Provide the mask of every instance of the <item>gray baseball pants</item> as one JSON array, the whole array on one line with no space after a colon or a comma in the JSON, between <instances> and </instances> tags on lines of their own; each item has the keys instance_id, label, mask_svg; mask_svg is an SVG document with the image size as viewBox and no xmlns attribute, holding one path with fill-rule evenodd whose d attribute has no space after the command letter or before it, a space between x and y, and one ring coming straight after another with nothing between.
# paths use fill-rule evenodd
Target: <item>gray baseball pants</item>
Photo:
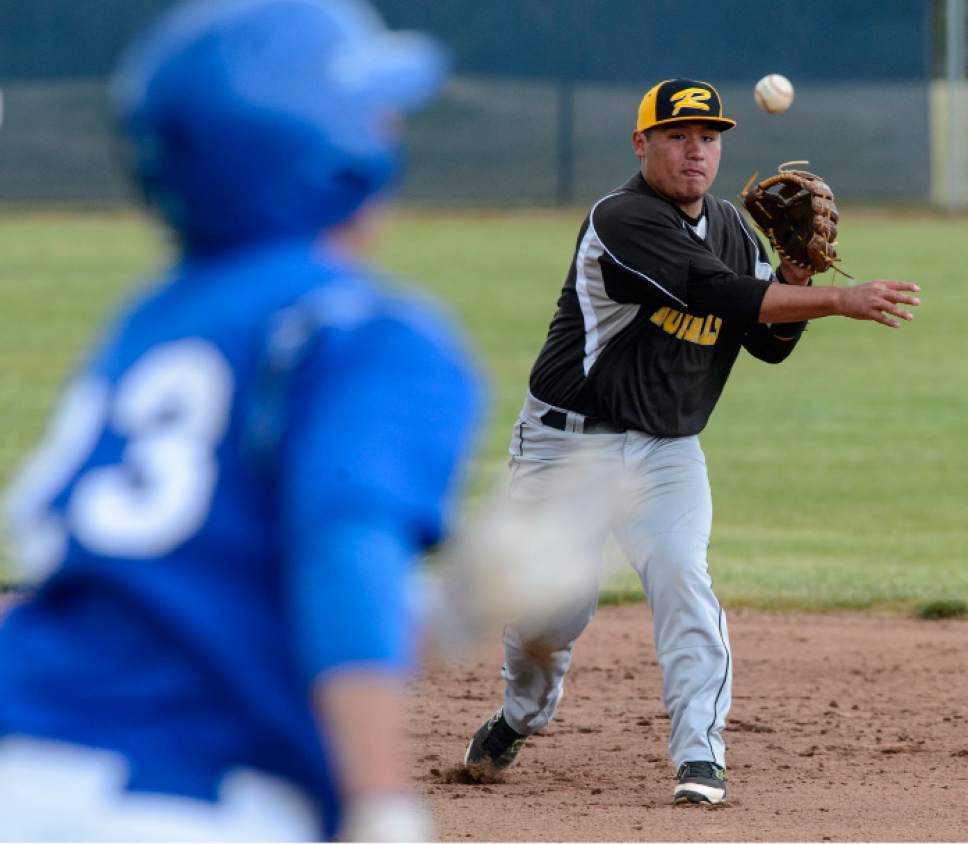
<instances>
[{"instance_id":1,"label":"gray baseball pants","mask_svg":"<svg viewBox=\"0 0 968 844\"><path fill-rule=\"evenodd\" d=\"M525 504L556 495L561 483L572 484L568 469L592 473L588 496L595 496L596 480L626 479L620 507L604 511L589 506L591 523L584 526L598 555L598 575L602 569L605 542L611 532L638 574L652 613L655 647L663 678L663 702L671 721L670 754L675 767L686 761L713 761L725 767L725 749L722 734L731 701L732 662L724 611L713 593L706 558L712 519L711 497L704 456L697 437L662 438L631 431L623 433L581 433L582 416L567 412L569 432L542 425L539 417L551 407L529 396L515 429L510 448L511 499ZM523 735L536 733L550 722L561 699L565 675L571 663L573 644L594 615L598 598L597 579L583 607L556 620L538 634L530 628L526 637L511 626L505 630L505 717L511 727Z\"/></svg>"}]
</instances>

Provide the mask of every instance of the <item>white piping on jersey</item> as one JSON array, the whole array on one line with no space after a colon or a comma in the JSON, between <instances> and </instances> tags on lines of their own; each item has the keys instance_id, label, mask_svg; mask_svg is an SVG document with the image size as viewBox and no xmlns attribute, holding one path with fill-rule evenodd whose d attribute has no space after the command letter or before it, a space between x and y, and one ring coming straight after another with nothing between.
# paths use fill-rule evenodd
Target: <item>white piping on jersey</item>
<instances>
[{"instance_id":1,"label":"white piping on jersey","mask_svg":"<svg viewBox=\"0 0 968 844\"><path fill-rule=\"evenodd\" d=\"M736 216L740 224L741 229L754 248L755 260L755 269L754 274L756 278L761 280L772 281L774 277L774 273L771 263L760 261L761 247L757 239L753 237L747 228L746 224L738 210L729 200L722 200L733 212Z\"/></svg>"},{"instance_id":2,"label":"white piping on jersey","mask_svg":"<svg viewBox=\"0 0 968 844\"><path fill-rule=\"evenodd\" d=\"M598 200L589 213L589 223L576 255L576 293L583 316L585 335L583 370L587 376L604 347L615 335L632 322L640 309L639 305L616 303L607 296L599 259L602 254L607 254L614 263L625 270L647 280L667 296L686 307L684 303L646 274L623 263L607 248L595 229L593 215L598 206L607 199L619 195L621 191L604 196ZM593 298L598 300L600 304L597 310Z\"/></svg>"},{"instance_id":3,"label":"white piping on jersey","mask_svg":"<svg viewBox=\"0 0 968 844\"><path fill-rule=\"evenodd\" d=\"M687 303L675 296L667 290L658 282L642 272L626 265L617 259L617 258L607 247L602 240L598 237L596 232L595 236L601 245L603 251L619 266L626 270L647 280L666 295L673 299L684 307L688 307ZM599 204L611 197L618 195L618 192L606 196L596 202L589 214L589 229L594 230L593 215Z\"/></svg>"},{"instance_id":4,"label":"white piping on jersey","mask_svg":"<svg viewBox=\"0 0 968 844\"><path fill-rule=\"evenodd\" d=\"M589 215L589 224L576 256L576 293L582 313L585 330L585 336L583 368L586 377L600 352L598 328L598 319L591 301L588 286L588 280L585 269L591 244L594 239L601 245L593 226L592 217L596 203ZM596 267L600 252L593 257Z\"/></svg>"}]
</instances>

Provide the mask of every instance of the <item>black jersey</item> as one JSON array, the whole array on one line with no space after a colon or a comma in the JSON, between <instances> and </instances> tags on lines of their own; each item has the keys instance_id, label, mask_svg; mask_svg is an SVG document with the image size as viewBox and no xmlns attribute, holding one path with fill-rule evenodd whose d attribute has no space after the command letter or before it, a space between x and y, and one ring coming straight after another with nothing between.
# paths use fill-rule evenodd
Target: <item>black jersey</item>
<instances>
[{"instance_id":1,"label":"black jersey","mask_svg":"<svg viewBox=\"0 0 968 844\"><path fill-rule=\"evenodd\" d=\"M545 344L530 374L531 394L548 404L661 437L697 434L705 427L741 347L761 359L778 363L789 354L805 324L768 326L757 323L760 307L768 286L775 278L762 245L732 203L706 195L702 216L695 221L650 188L639 173L619 189L596 202L581 227L573 260Z\"/></svg>"}]
</instances>

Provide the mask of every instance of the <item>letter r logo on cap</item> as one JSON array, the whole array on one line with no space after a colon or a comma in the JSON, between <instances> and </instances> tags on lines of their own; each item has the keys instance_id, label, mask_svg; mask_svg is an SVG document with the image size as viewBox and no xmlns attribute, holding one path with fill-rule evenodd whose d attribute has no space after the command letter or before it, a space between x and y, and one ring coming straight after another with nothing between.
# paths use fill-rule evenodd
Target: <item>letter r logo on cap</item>
<instances>
[{"instance_id":1,"label":"letter r logo on cap","mask_svg":"<svg viewBox=\"0 0 968 844\"><path fill-rule=\"evenodd\" d=\"M711 98L711 91L702 88L690 87L677 92L670 97L670 101L675 104L672 114L673 117L677 116L682 108L691 108L705 111L709 111L709 106L704 102Z\"/></svg>"}]
</instances>

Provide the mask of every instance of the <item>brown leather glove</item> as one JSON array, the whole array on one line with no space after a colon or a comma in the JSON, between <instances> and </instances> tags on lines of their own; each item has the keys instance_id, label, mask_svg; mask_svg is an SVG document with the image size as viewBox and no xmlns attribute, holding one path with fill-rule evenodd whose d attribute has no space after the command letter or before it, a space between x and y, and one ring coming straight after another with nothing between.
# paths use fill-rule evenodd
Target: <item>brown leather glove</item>
<instances>
[{"instance_id":1,"label":"brown leather glove","mask_svg":"<svg viewBox=\"0 0 968 844\"><path fill-rule=\"evenodd\" d=\"M757 174L753 175L740 195L746 209L781 258L801 267L819 272L827 271L839 261L836 251L838 213L832 190L819 176L803 170L783 169L790 164L804 164L809 162L788 162L779 166L777 174L753 185Z\"/></svg>"}]
</instances>

